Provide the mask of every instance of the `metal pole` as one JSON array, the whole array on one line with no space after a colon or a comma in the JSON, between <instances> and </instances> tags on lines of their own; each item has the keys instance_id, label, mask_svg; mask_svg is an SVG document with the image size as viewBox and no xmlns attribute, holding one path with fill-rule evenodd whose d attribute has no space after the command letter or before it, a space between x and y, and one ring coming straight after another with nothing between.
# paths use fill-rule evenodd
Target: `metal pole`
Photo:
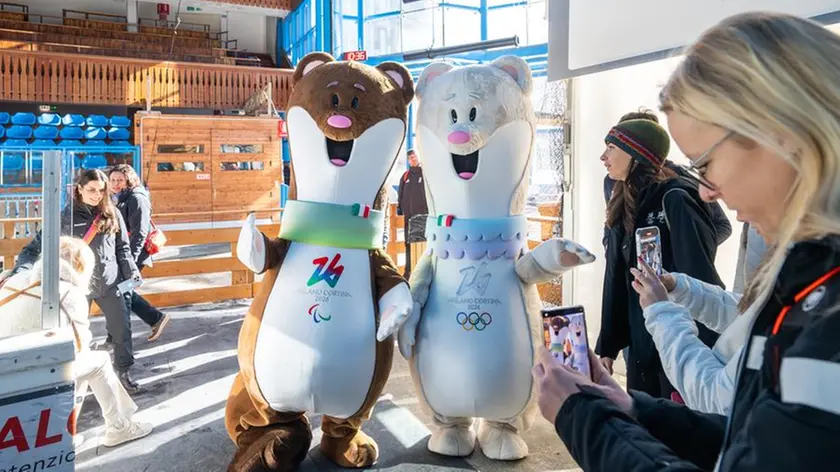
<instances>
[{"instance_id":1,"label":"metal pole","mask_svg":"<svg viewBox=\"0 0 840 472\"><path fill-rule=\"evenodd\" d=\"M41 253L43 264L42 287L42 302L41 319L42 329L51 329L59 327L59 265L60 209L61 175L62 153L58 151L45 151L44 155L43 172L43 203L42 244Z\"/></svg>"}]
</instances>

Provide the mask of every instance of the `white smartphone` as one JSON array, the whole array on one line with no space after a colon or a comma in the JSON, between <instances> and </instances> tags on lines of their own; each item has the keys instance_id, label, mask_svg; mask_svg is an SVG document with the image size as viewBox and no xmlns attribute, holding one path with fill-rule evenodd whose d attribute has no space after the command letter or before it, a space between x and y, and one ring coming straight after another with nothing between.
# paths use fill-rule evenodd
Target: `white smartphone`
<instances>
[{"instance_id":1,"label":"white smartphone","mask_svg":"<svg viewBox=\"0 0 840 472\"><path fill-rule=\"evenodd\" d=\"M661 238L659 228L655 226L640 228L636 230L636 255L641 258L654 270L657 275L662 275L663 272L662 259Z\"/></svg>"},{"instance_id":2,"label":"white smartphone","mask_svg":"<svg viewBox=\"0 0 840 472\"><path fill-rule=\"evenodd\" d=\"M132 278L133 279L128 279L122 282L117 285L118 294L121 295L129 292L141 286L142 284L142 279L136 278L138 279Z\"/></svg>"}]
</instances>

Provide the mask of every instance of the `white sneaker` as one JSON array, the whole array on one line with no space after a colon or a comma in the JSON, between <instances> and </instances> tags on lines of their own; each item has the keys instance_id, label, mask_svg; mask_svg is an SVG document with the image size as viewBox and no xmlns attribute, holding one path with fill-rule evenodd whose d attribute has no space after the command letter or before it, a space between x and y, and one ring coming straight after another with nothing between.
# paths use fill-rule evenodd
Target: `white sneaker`
<instances>
[{"instance_id":1,"label":"white sneaker","mask_svg":"<svg viewBox=\"0 0 840 472\"><path fill-rule=\"evenodd\" d=\"M149 423L132 422L126 427L121 429L111 428L107 429L103 441L103 445L107 447L112 447L147 436L153 431L153 425Z\"/></svg>"}]
</instances>

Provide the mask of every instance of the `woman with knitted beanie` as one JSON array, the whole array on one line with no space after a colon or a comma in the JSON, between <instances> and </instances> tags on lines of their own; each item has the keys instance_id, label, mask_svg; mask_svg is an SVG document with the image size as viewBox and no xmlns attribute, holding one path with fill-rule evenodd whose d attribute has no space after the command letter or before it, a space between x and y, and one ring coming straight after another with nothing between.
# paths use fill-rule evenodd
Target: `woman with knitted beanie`
<instances>
[{"instance_id":1,"label":"woman with knitted beanie","mask_svg":"<svg viewBox=\"0 0 840 472\"><path fill-rule=\"evenodd\" d=\"M669 272L679 272L708 283L723 286L714 266L717 244L711 214L700 198L697 188L664 165L670 148L670 137L659 124L649 120L639 119L621 122L612 128L605 138L606 148L601 158L611 178L618 181L607 206L606 225L609 229L606 259L607 264L603 295L601 329L595 352L611 374L614 360L622 349L629 347L627 363L627 388L642 391L656 397L671 398L676 391L664 374L654 342L646 329L638 295L632 288L630 269L638 266L635 237L637 229L654 226L658 227L661 241L662 270ZM714 344L717 334L698 323L699 337L708 347Z\"/></svg>"}]
</instances>

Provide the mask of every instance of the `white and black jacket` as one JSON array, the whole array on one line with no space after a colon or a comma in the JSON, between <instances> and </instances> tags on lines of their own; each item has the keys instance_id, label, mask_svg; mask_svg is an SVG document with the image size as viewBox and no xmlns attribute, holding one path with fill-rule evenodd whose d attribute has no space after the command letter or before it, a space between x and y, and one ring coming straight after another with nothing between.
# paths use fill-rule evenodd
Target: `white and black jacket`
<instances>
[{"instance_id":1,"label":"white and black jacket","mask_svg":"<svg viewBox=\"0 0 840 472\"><path fill-rule=\"evenodd\" d=\"M555 421L556 430L578 463L587 471L686 471L709 470L749 472L802 471L836 471L840 462L840 299L840 273L825 281L819 280L840 265L840 235L799 243L791 249L770 295L750 328L738 366L732 410L729 416L699 413L684 406L633 391L634 414L631 418L598 392L584 387L584 392L572 395L564 404ZM785 306L791 306L774 335L774 328ZM813 289L808 296L800 296L808 286Z\"/></svg>"}]
</instances>

